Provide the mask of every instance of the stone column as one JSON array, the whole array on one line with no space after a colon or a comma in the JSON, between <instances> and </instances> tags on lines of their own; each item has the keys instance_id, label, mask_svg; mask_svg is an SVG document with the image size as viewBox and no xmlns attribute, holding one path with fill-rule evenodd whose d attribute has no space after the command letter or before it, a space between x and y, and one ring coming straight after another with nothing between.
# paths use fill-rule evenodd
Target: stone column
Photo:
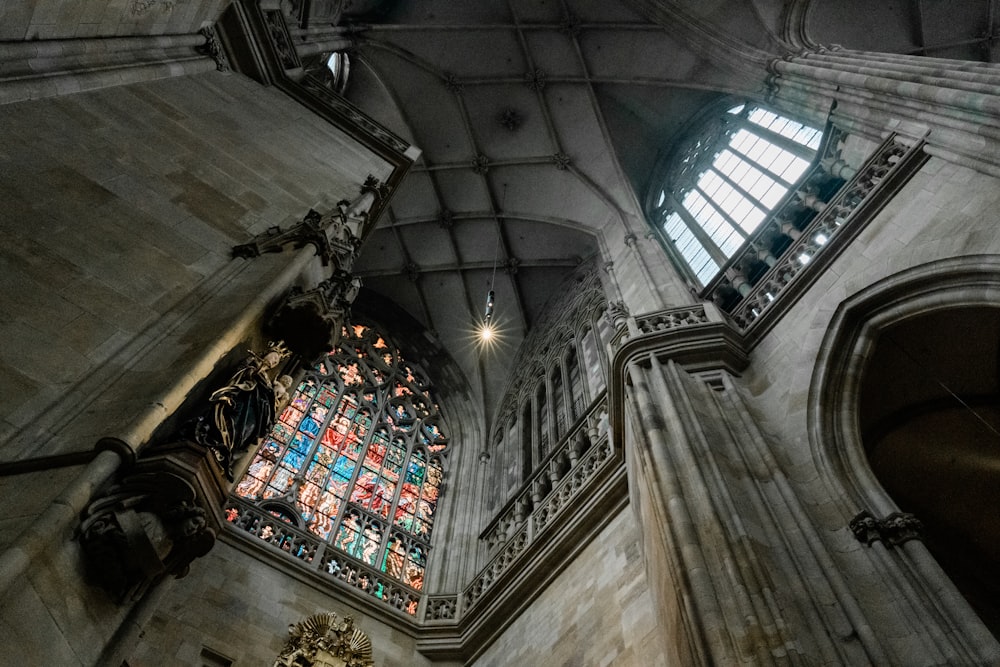
<instances>
[{"instance_id":1,"label":"stone column","mask_svg":"<svg viewBox=\"0 0 1000 667\"><path fill-rule=\"evenodd\" d=\"M341 36L335 36L330 38L320 39L316 41L295 41L295 48L300 58L327 52L339 52L351 47L353 44L352 40Z\"/></svg>"},{"instance_id":2,"label":"stone column","mask_svg":"<svg viewBox=\"0 0 1000 667\"><path fill-rule=\"evenodd\" d=\"M715 390L680 367L665 349L634 356L627 367L629 421L634 429L625 442L630 460L630 494L644 532L647 574L673 661L679 664L819 664L890 665L996 664L996 642L981 641L981 631L959 605L942 605L939 581L922 545L914 539L907 516L898 515L870 524L880 531L874 538L855 527L849 516L836 513L837 491L814 481L806 488L796 486L783 470L778 455L795 444L775 441L758 427L750 402L726 372ZM797 478L811 474L799 468Z\"/></svg>"},{"instance_id":3,"label":"stone column","mask_svg":"<svg viewBox=\"0 0 1000 667\"><path fill-rule=\"evenodd\" d=\"M995 64L847 50L818 48L772 61L769 66L772 102L793 110L815 110L835 106L834 119L847 129L876 137L890 130L917 137L927 134L927 152L1000 177L1000 65Z\"/></svg>"},{"instance_id":4,"label":"stone column","mask_svg":"<svg viewBox=\"0 0 1000 667\"><path fill-rule=\"evenodd\" d=\"M679 664L901 664L885 653L807 517L802 504L775 461L765 436L759 431L726 375L722 392L714 391L671 361L660 360L654 352L630 362L627 372L630 383L628 409L633 411L634 437L627 439L628 456L636 462L629 477L630 491L643 531L648 576L673 659Z\"/></svg>"},{"instance_id":5,"label":"stone column","mask_svg":"<svg viewBox=\"0 0 1000 667\"><path fill-rule=\"evenodd\" d=\"M0 104L62 95L177 76L196 74L226 67L225 58L212 30L206 29L197 34L4 42L0 43Z\"/></svg>"}]
</instances>

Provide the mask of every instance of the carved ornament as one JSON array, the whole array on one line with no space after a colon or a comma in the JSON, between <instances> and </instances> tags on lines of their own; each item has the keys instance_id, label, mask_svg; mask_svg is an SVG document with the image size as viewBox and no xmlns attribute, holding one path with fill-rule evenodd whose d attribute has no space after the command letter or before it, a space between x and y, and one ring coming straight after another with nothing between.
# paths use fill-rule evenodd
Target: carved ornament
<instances>
[{"instance_id":1,"label":"carved ornament","mask_svg":"<svg viewBox=\"0 0 1000 667\"><path fill-rule=\"evenodd\" d=\"M371 641L368 635L355 626L352 616L346 616L340 621L336 613L331 612L318 614L289 627L289 636L282 651L274 662L272 667L374 667Z\"/></svg>"},{"instance_id":2,"label":"carved ornament","mask_svg":"<svg viewBox=\"0 0 1000 667\"><path fill-rule=\"evenodd\" d=\"M888 547L897 546L914 539L922 539L923 525L913 514L900 512L893 513L881 520L876 519L869 511L863 510L850 521L849 528L857 539L866 546L870 546L877 541L881 541Z\"/></svg>"}]
</instances>

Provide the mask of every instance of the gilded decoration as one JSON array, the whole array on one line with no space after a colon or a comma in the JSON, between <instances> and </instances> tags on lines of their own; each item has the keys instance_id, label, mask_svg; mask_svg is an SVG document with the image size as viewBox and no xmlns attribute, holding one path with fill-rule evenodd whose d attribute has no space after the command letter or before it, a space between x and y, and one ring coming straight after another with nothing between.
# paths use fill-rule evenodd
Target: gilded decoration
<instances>
[{"instance_id":1,"label":"gilded decoration","mask_svg":"<svg viewBox=\"0 0 1000 667\"><path fill-rule=\"evenodd\" d=\"M340 620L335 612L319 613L289 627L289 636L282 651L274 662L272 667L374 667L371 641L368 635L355 626L352 616L345 616Z\"/></svg>"}]
</instances>

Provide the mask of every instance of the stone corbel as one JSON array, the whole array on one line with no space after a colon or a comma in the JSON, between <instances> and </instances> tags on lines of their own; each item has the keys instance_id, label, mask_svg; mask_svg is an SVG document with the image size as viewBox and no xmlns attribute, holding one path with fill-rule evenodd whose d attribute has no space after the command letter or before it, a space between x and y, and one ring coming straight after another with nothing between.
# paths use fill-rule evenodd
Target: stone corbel
<instances>
[{"instance_id":1,"label":"stone corbel","mask_svg":"<svg viewBox=\"0 0 1000 667\"><path fill-rule=\"evenodd\" d=\"M221 470L204 447L192 442L181 441L161 447L139 461L124 477L88 506L83 515L78 536L83 551L88 577L106 590L119 604L137 600L162 576L171 575L180 578L188 573L191 562L207 553L213 546L223 523L221 508L227 489Z\"/></svg>"},{"instance_id":2,"label":"stone corbel","mask_svg":"<svg viewBox=\"0 0 1000 667\"><path fill-rule=\"evenodd\" d=\"M345 270L334 269L332 276L321 282L314 288L307 290L297 287L292 288L275 314L268 323L269 332L274 337L284 341L289 350L310 362L332 349L339 343L343 326L349 315L351 305L357 296L361 286L361 280Z\"/></svg>"}]
</instances>

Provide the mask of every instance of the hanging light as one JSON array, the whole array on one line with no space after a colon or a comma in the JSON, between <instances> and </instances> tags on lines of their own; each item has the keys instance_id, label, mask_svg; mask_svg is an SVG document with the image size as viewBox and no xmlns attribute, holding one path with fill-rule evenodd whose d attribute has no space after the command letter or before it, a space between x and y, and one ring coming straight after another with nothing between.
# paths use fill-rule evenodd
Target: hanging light
<instances>
[{"instance_id":1,"label":"hanging light","mask_svg":"<svg viewBox=\"0 0 1000 667\"><path fill-rule=\"evenodd\" d=\"M498 259L500 240L500 223L497 219L497 235L496 240L492 275L490 288L487 295L486 304L483 321L479 329L479 336L482 342L489 342L493 337L495 332L493 328L492 321L495 305L495 281ZM504 184L504 190L501 207L501 212L505 203L506 195L506 184Z\"/></svg>"}]
</instances>

